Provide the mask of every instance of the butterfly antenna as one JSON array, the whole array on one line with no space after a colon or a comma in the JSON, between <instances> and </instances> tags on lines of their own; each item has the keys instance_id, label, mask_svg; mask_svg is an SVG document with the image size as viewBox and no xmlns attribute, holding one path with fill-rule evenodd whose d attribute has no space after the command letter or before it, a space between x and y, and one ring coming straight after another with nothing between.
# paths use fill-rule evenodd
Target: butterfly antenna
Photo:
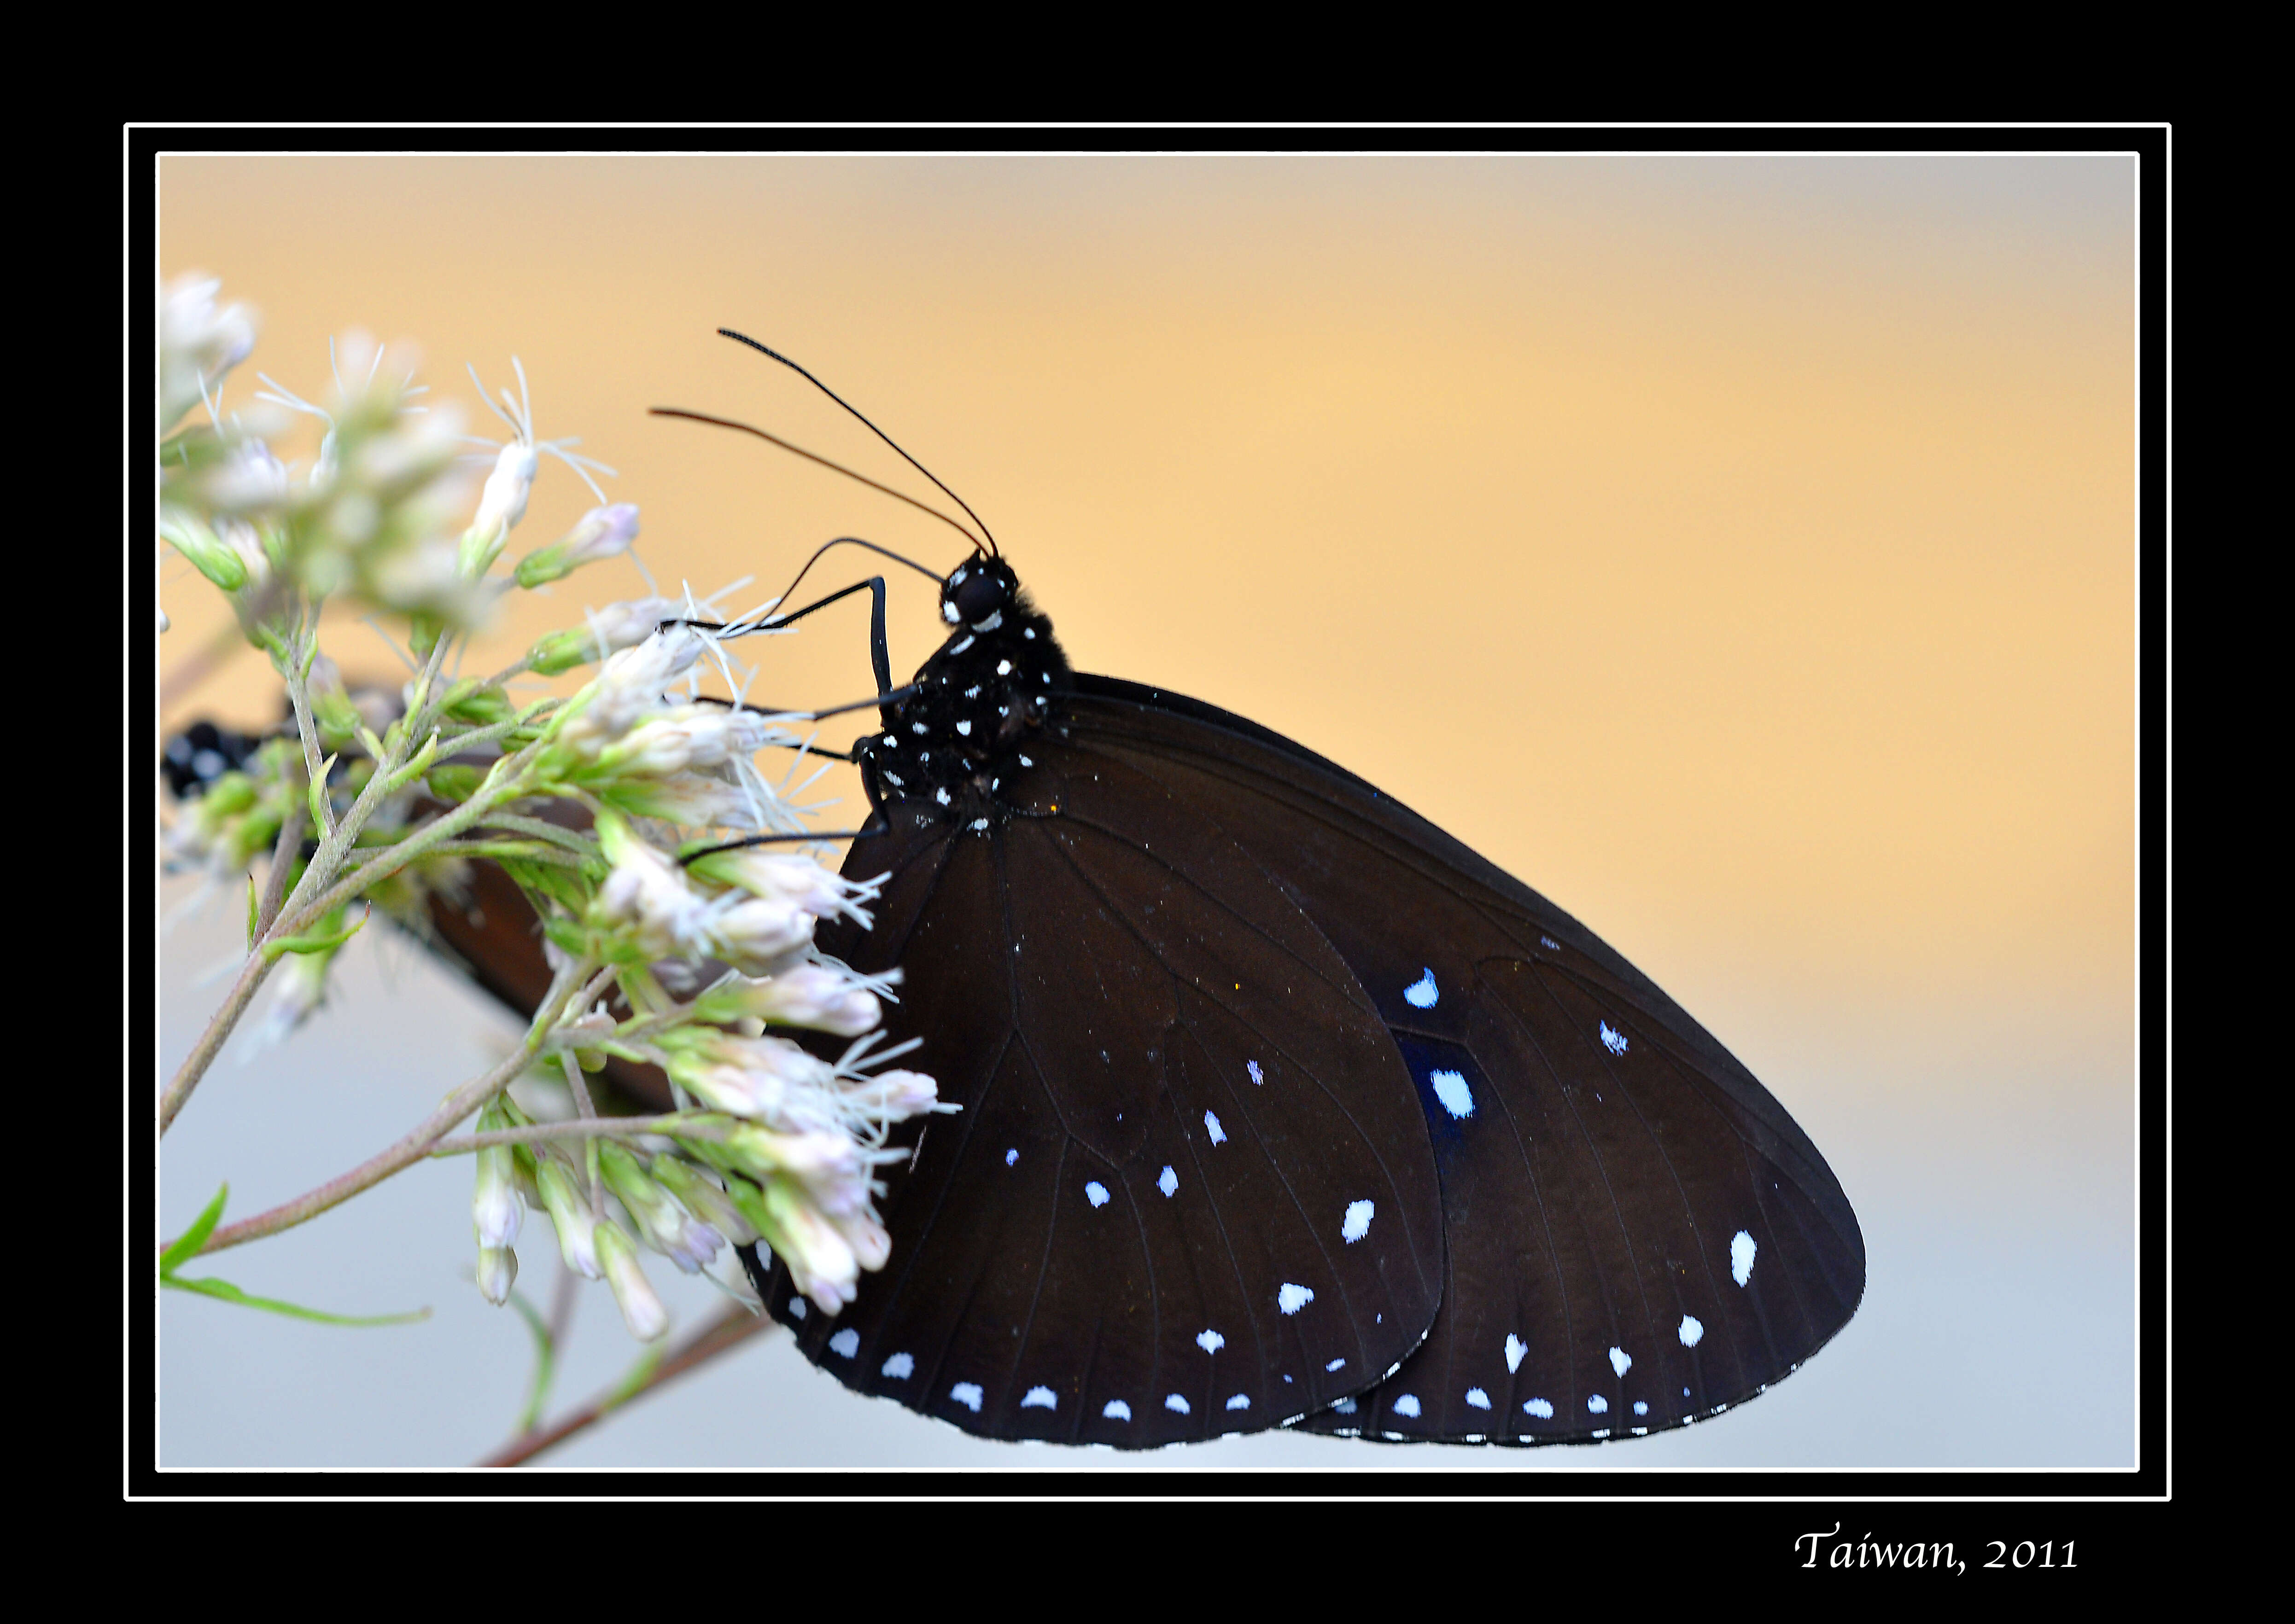
<instances>
[{"instance_id":1,"label":"butterfly antenna","mask_svg":"<svg viewBox=\"0 0 2295 1624\"><path fill-rule=\"evenodd\" d=\"M798 373L868 428L960 507L987 539L987 550L992 556L1000 556L988 526L965 501L862 414L799 363L733 329L719 328L719 334L755 349Z\"/></svg>"},{"instance_id":2,"label":"butterfly antenna","mask_svg":"<svg viewBox=\"0 0 2295 1624\"><path fill-rule=\"evenodd\" d=\"M649 414L686 420L734 429L754 436L788 452L814 462L904 502L947 523L962 534L976 551L994 551L992 543L984 547L982 540L955 518L900 491L772 434L739 421L679 408L649 408Z\"/></svg>"}]
</instances>

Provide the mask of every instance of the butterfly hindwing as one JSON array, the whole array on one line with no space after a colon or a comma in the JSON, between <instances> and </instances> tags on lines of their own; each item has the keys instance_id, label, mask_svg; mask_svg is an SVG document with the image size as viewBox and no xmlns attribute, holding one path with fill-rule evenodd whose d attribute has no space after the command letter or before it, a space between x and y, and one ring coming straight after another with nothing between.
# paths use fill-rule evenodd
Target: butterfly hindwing
<instances>
[{"instance_id":1,"label":"butterfly hindwing","mask_svg":"<svg viewBox=\"0 0 2295 1624\"><path fill-rule=\"evenodd\" d=\"M1442 1257L1438 1184L1409 1077L1372 1001L1297 903L1221 829L1129 768L1055 747L1012 794L1010 817L986 831L906 803L888 809L893 834L853 845L848 873L892 872L873 931L822 932L821 947L862 969L910 967L887 1032L927 1040L914 1061L962 1111L930 1118L913 1163L887 1169L882 1206L893 1258L839 1316L795 1308L785 1269L775 1269L767 1298L810 1357L846 1383L988 1435L1143 1448L1291 1422L1373 1382L1417 1347L1435 1315Z\"/></svg>"},{"instance_id":2,"label":"butterfly hindwing","mask_svg":"<svg viewBox=\"0 0 2295 1624\"><path fill-rule=\"evenodd\" d=\"M1853 1213L1822 1157L1774 1098L1684 1011L1575 920L1360 779L1257 726L1172 695L1085 676L1064 714L1076 751L1144 775L1222 828L1286 887L1357 975L1409 1067L1442 1175L1448 1237L1442 1309L1425 1343L1389 1382L1306 1420L1309 1429L1386 1437L1560 1442L1629 1434L1695 1420L1750 1397L1797 1367L1846 1322L1862 1293L1864 1252Z\"/></svg>"}]
</instances>

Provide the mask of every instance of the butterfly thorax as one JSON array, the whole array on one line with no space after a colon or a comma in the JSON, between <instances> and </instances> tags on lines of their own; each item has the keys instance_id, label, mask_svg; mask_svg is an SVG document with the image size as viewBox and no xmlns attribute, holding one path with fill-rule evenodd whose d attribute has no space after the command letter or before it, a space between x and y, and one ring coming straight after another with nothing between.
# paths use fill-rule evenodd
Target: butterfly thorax
<instances>
[{"instance_id":1,"label":"butterfly thorax","mask_svg":"<svg viewBox=\"0 0 2295 1624\"><path fill-rule=\"evenodd\" d=\"M1009 789L1034 765L1029 747L1048 721L1055 696L1069 687L1070 666L1053 635L1049 619L1038 612L1001 559L975 559L952 574L943 592L943 615L955 628L949 639L919 669L911 684L917 691L891 707L879 731L857 744L854 752L877 804L940 808L944 818L985 832L1009 813Z\"/></svg>"}]
</instances>

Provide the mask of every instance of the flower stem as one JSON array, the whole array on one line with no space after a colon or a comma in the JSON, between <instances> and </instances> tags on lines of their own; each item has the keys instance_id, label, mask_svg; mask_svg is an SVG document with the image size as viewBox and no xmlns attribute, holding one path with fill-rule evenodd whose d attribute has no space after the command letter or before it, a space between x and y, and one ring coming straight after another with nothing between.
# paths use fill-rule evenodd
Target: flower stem
<instances>
[{"instance_id":1,"label":"flower stem","mask_svg":"<svg viewBox=\"0 0 2295 1624\"><path fill-rule=\"evenodd\" d=\"M452 1093L418 1125L393 1145L338 1177L281 1205L213 1232L200 1251L202 1255L274 1234L304 1222L426 1157L443 1136L523 1072L533 1057L523 1047L502 1062Z\"/></svg>"},{"instance_id":2,"label":"flower stem","mask_svg":"<svg viewBox=\"0 0 2295 1624\"><path fill-rule=\"evenodd\" d=\"M773 1319L737 1305L655 1363L639 1382L619 1383L545 1429L526 1432L477 1464L484 1466L504 1467L521 1465L570 1436L590 1427L614 1410L759 1334L776 1328Z\"/></svg>"}]
</instances>

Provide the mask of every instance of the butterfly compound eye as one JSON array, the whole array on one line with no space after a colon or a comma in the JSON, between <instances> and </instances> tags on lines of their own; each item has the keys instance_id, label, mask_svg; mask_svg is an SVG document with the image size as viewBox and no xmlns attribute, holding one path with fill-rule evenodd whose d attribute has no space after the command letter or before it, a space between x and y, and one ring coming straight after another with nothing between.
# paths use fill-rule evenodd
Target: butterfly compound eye
<instances>
[{"instance_id":1,"label":"butterfly compound eye","mask_svg":"<svg viewBox=\"0 0 2295 1624\"><path fill-rule=\"evenodd\" d=\"M952 574L943 592L945 618L975 625L1002 609L1009 600L1009 583L996 564L975 562L960 567Z\"/></svg>"}]
</instances>

